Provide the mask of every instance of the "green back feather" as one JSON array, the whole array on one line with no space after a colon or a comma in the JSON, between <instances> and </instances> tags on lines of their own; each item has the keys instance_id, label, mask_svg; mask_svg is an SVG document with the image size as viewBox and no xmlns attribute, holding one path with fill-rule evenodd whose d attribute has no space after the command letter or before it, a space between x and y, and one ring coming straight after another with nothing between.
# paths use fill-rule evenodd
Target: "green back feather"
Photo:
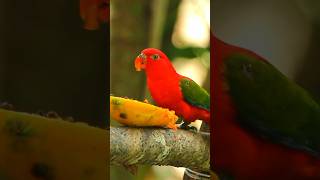
<instances>
[{"instance_id":1,"label":"green back feather","mask_svg":"<svg viewBox=\"0 0 320 180\"><path fill-rule=\"evenodd\" d=\"M241 55L232 55L224 61L225 75L229 88L229 92L236 107L239 114L239 121L242 125L258 135L278 143L284 144L293 148L307 151L317 156L320 156L320 106L304 89L288 79L274 67L270 64L252 57Z\"/></svg>"},{"instance_id":2,"label":"green back feather","mask_svg":"<svg viewBox=\"0 0 320 180\"><path fill-rule=\"evenodd\" d=\"M198 107L198 108L202 108L207 110L210 111L210 95L202 88L196 83L192 80L184 77L180 79L180 87L182 91L183 96L186 101L192 105Z\"/></svg>"}]
</instances>

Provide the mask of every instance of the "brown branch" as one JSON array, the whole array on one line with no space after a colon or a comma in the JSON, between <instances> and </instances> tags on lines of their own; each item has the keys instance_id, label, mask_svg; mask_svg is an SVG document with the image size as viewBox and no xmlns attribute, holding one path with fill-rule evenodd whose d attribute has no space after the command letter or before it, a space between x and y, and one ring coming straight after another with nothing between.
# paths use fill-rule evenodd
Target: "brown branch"
<instances>
[{"instance_id":1,"label":"brown branch","mask_svg":"<svg viewBox=\"0 0 320 180\"><path fill-rule=\"evenodd\" d=\"M210 162L210 136L206 133L199 133L183 130L172 130L160 128L142 128L120 127L110 127L110 157L112 165L122 165L127 166L140 164L155 165L167 165L179 167L187 167L196 170L209 172Z\"/></svg>"}]
</instances>

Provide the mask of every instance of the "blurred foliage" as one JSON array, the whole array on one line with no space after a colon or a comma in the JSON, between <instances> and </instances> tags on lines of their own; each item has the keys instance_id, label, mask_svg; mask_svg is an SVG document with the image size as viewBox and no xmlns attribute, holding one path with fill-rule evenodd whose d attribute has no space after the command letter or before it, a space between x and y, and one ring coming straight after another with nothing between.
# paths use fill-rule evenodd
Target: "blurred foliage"
<instances>
[{"instance_id":1,"label":"blurred foliage","mask_svg":"<svg viewBox=\"0 0 320 180\"><path fill-rule=\"evenodd\" d=\"M320 24L315 24L313 28L312 39L310 43L306 53L304 57L303 63L300 66L297 73L296 74L296 81L301 85L311 92L311 93L320 103L320 81L319 74L320 60L319 62L320 56L319 52L320 46Z\"/></svg>"},{"instance_id":2,"label":"blurred foliage","mask_svg":"<svg viewBox=\"0 0 320 180\"><path fill-rule=\"evenodd\" d=\"M179 48L175 46L172 42L172 36L176 22L178 13L178 8L181 2L180 0L171 0L168 6L166 16L165 24L163 32L162 45L161 49L165 52L168 57L172 60L178 57L182 57L191 59L192 58L200 57L204 54L209 52L210 51L210 47L205 48L197 47L190 47ZM203 86L209 93L210 91L210 78L209 73L208 75ZM205 64L210 64L210 58L206 58L207 60Z\"/></svg>"},{"instance_id":3,"label":"blurred foliage","mask_svg":"<svg viewBox=\"0 0 320 180\"><path fill-rule=\"evenodd\" d=\"M107 78L109 53L109 25L105 25L100 29L96 31L88 31L83 29L83 23L79 14L79 0L64 1L64 0L53 1L48 4L48 1L30 1L4 0L0 2L0 23L1 27L0 36L1 41L0 52L0 77L0 101L6 101L13 104L19 111L36 112L40 110L45 112L52 110L57 112L62 116L73 116L74 119L82 120L90 124L102 127L106 127L107 112L108 82Z\"/></svg>"},{"instance_id":4,"label":"blurred foliage","mask_svg":"<svg viewBox=\"0 0 320 180\"><path fill-rule=\"evenodd\" d=\"M148 46L148 40L150 9L150 4L148 0L118 0L111 3L111 52L111 58L110 67L111 75L110 79L111 93L117 96L126 96L132 98L142 98L145 81L142 73L136 73L133 63L135 58L142 49Z\"/></svg>"},{"instance_id":5,"label":"blurred foliage","mask_svg":"<svg viewBox=\"0 0 320 180\"><path fill-rule=\"evenodd\" d=\"M172 42L172 36L177 18L178 10L178 8L181 2L180 0L171 0L169 4L167 11L166 19L166 23L163 32L162 46L162 50L163 50L169 58L170 56L172 61L175 57L180 57L191 58L199 57L203 54L201 53L207 52L209 51L209 47L207 48L191 47L179 48L175 46Z\"/></svg>"},{"instance_id":6,"label":"blurred foliage","mask_svg":"<svg viewBox=\"0 0 320 180\"><path fill-rule=\"evenodd\" d=\"M314 0L310 0L306 1L302 0L296 0L298 6L312 25L312 32L309 45L307 49L303 60L296 74L296 78L297 82L310 91L312 95L314 95L316 99L320 102L320 77L319 79L320 56L319 52L320 48L320 1Z\"/></svg>"}]
</instances>

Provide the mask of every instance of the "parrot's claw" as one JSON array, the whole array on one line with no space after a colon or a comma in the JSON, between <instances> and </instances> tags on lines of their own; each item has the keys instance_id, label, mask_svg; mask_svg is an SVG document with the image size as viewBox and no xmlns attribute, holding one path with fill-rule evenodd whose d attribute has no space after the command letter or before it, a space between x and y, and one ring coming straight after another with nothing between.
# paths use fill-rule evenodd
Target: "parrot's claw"
<instances>
[{"instance_id":1,"label":"parrot's claw","mask_svg":"<svg viewBox=\"0 0 320 180\"><path fill-rule=\"evenodd\" d=\"M180 129L188 130L192 131L197 132L197 128L193 126L188 125L191 123L187 122L184 122L184 123L180 125Z\"/></svg>"},{"instance_id":2,"label":"parrot's claw","mask_svg":"<svg viewBox=\"0 0 320 180\"><path fill-rule=\"evenodd\" d=\"M197 128L193 126L189 126L189 130L193 131L194 132L198 132L198 129Z\"/></svg>"},{"instance_id":3,"label":"parrot's claw","mask_svg":"<svg viewBox=\"0 0 320 180\"><path fill-rule=\"evenodd\" d=\"M188 127L189 123L187 123L183 122L180 126L180 129L184 129L187 130L187 129L189 126Z\"/></svg>"},{"instance_id":4,"label":"parrot's claw","mask_svg":"<svg viewBox=\"0 0 320 180\"><path fill-rule=\"evenodd\" d=\"M146 99L145 98L143 102L149 104L150 104L148 100Z\"/></svg>"},{"instance_id":5,"label":"parrot's claw","mask_svg":"<svg viewBox=\"0 0 320 180\"><path fill-rule=\"evenodd\" d=\"M183 118L182 117L178 117L178 119L175 124L181 124L183 122Z\"/></svg>"}]
</instances>

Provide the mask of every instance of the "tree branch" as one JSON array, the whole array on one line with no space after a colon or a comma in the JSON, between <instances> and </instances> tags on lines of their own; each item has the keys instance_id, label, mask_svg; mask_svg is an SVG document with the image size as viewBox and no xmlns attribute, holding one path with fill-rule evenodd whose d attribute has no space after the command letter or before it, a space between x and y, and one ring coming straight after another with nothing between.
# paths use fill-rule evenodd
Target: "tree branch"
<instances>
[{"instance_id":1,"label":"tree branch","mask_svg":"<svg viewBox=\"0 0 320 180\"><path fill-rule=\"evenodd\" d=\"M210 163L210 136L206 133L199 133L183 130L173 130L158 128L142 128L120 127L110 127L110 157L112 165L123 165L127 166L140 164L155 165L167 165L179 167L187 167L196 170L209 172Z\"/></svg>"}]
</instances>

